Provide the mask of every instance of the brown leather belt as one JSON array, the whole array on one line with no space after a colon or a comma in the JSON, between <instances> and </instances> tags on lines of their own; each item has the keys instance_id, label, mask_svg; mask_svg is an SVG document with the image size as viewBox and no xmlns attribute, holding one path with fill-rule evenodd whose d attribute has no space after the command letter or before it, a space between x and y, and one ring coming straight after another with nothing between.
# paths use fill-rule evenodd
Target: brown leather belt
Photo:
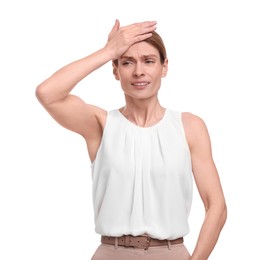
<instances>
[{"instance_id":1,"label":"brown leather belt","mask_svg":"<svg viewBox=\"0 0 263 260\"><path fill-rule=\"evenodd\" d=\"M160 240L152 238L146 235L137 236L125 235L124 236L118 237L105 236L101 236L101 241L103 244L107 244L111 245L129 247L134 247L138 248L147 249L150 247L155 246L161 246L179 244L184 242L183 237L178 238L174 240Z\"/></svg>"}]
</instances>

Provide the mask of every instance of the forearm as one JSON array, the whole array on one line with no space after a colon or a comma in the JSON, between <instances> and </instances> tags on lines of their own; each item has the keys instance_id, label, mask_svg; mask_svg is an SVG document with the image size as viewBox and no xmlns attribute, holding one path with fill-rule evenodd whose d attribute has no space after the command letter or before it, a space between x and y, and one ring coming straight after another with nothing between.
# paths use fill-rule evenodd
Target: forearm
<instances>
[{"instance_id":1,"label":"forearm","mask_svg":"<svg viewBox=\"0 0 263 260\"><path fill-rule=\"evenodd\" d=\"M207 210L205 219L200 232L195 249L191 258L191 260L207 260L209 256L214 248L216 244L221 231L224 225L226 220L227 212L225 204L224 204L219 208L214 208L212 207Z\"/></svg>"},{"instance_id":2,"label":"forearm","mask_svg":"<svg viewBox=\"0 0 263 260\"><path fill-rule=\"evenodd\" d=\"M38 86L36 90L36 95L43 103L47 104L61 100L63 100L72 90L76 85L79 82L87 76L92 72L111 60L111 56L109 51L105 47L86 57L79 60L73 62L67 65L56 72L50 77Z\"/></svg>"},{"instance_id":3,"label":"forearm","mask_svg":"<svg viewBox=\"0 0 263 260\"><path fill-rule=\"evenodd\" d=\"M114 60L121 56L128 48L136 42L139 42L150 37L152 31L156 30L156 22L149 22L137 23L124 27L120 27L120 23L117 19L109 35L107 43L105 47L90 55L82 59L76 61L66 66L59 70L37 87L36 91L36 95L41 102L46 105L62 100L67 97L76 84L92 72L111 60Z\"/></svg>"}]
</instances>

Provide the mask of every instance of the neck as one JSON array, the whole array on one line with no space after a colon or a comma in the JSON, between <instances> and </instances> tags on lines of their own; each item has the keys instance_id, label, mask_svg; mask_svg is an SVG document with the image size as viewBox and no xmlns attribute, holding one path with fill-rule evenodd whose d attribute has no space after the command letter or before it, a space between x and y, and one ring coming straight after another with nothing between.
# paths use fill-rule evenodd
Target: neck
<instances>
[{"instance_id":1,"label":"neck","mask_svg":"<svg viewBox=\"0 0 263 260\"><path fill-rule=\"evenodd\" d=\"M148 127L153 125L160 121L164 115L165 110L166 109L161 106L157 97L153 99L149 100L137 100L131 99L128 97L126 97L126 103L125 107L121 108L120 111L128 120L139 126L144 127Z\"/></svg>"}]
</instances>

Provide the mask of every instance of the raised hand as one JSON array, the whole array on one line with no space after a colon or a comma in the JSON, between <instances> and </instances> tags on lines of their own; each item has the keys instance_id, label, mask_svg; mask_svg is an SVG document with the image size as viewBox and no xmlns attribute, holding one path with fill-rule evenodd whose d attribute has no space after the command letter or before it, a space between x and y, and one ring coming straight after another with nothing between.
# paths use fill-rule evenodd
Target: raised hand
<instances>
[{"instance_id":1,"label":"raised hand","mask_svg":"<svg viewBox=\"0 0 263 260\"><path fill-rule=\"evenodd\" d=\"M152 33L156 28L156 26L157 22L153 21L149 21L137 23L122 27L120 27L120 23L117 19L111 31L108 36L108 40L106 46L105 46L111 54L113 60L118 58L119 57L132 45L137 42L139 42L151 37Z\"/></svg>"}]
</instances>

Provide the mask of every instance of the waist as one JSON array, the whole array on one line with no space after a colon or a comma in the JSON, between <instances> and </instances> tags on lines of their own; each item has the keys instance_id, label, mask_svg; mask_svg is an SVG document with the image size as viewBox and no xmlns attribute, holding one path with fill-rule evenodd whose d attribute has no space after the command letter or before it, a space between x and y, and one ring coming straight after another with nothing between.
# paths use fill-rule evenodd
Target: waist
<instances>
[{"instance_id":1,"label":"waist","mask_svg":"<svg viewBox=\"0 0 263 260\"><path fill-rule=\"evenodd\" d=\"M114 246L134 247L138 248L147 249L150 247L157 246L167 246L169 247L170 245L179 244L184 242L183 237L178 238L173 240L161 240L149 237L148 235L133 236L129 235L125 235L120 237L105 236L101 236L101 241L103 244L116 245Z\"/></svg>"}]
</instances>

